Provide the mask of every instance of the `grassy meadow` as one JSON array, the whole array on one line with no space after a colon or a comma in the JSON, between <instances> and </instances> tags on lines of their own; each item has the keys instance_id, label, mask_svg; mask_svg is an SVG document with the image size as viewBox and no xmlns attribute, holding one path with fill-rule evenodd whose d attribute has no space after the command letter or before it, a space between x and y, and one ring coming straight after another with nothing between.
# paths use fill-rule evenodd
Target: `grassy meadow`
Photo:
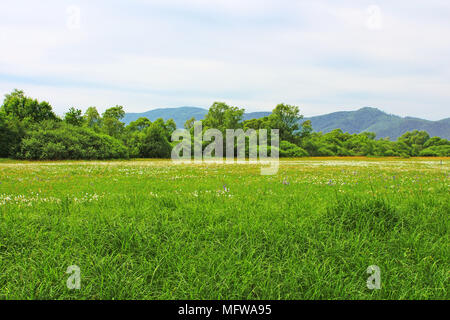
<instances>
[{"instance_id":1,"label":"grassy meadow","mask_svg":"<svg viewBox=\"0 0 450 320\"><path fill-rule=\"evenodd\" d=\"M303 158L281 160L278 175L260 176L260 165L250 164L231 165L205 164L178 165L166 160L83 162L20 162L9 160L0 160L0 299L448 299L450 267L449 238L450 192L450 158L383 159L369 158ZM81 268L81 290L68 290L66 268L75 264ZM381 290L368 290L366 268L375 264L381 269Z\"/></svg>"}]
</instances>

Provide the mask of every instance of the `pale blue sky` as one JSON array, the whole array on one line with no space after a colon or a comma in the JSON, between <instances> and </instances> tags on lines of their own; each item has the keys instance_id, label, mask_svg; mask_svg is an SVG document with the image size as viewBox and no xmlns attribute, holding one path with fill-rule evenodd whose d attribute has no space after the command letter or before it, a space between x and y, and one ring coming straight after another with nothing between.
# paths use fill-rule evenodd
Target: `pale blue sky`
<instances>
[{"instance_id":1,"label":"pale blue sky","mask_svg":"<svg viewBox=\"0 0 450 320\"><path fill-rule=\"evenodd\" d=\"M389 113L413 116L436 120L450 116L450 2L446 0L375 1L221 0L114 0L79 1L50 0L32 1L15 0L0 2L0 92L2 96L15 88L23 89L28 95L49 101L60 115L72 106L84 109L93 104L101 110L117 104L123 105L128 112L140 112L159 107L194 106L208 107L215 101L222 101L254 111L270 110L279 102L299 105L306 116L344 110L353 110L366 106L377 107Z\"/></svg>"}]
</instances>

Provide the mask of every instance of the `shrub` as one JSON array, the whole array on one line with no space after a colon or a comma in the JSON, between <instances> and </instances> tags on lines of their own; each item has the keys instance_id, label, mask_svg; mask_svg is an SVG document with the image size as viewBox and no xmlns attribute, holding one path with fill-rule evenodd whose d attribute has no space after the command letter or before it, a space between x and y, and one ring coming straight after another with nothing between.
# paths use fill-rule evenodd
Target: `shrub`
<instances>
[{"instance_id":1,"label":"shrub","mask_svg":"<svg viewBox=\"0 0 450 320\"><path fill-rule=\"evenodd\" d=\"M2 111L1 113L0 111L0 157L7 157L9 154L10 145L9 140L10 131L8 127L6 121L5 116Z\"/></svg>"},{"instance_id":2,"label":"shrub","mask_svg":"<svg viewBox=\"0 0 450 320\"><path fill-rule=\"evenodd\" d=\"M398 155L395 151L391 150L387 150L381 155L386 156L388 156L393 157L391 156L396 156Z\"/></svg>"},{"instance_id":3,"label":"shrub","mask_svg":"<svg viewBox=\"0 0 450 320\"><path fill-rule=\"evenodd\" d=\"M280 157L304 157L309 155L307 151L300 147L294 144L287 141L281 141L280 144L280 148L279 153Z\"/></svg>"},{"instance_id":4,"label":"shrub","mask_svg":"<svg viewBox=\"0 0 450 320\"><path fill-rule=\"evenodd\" d=\"M35 160L53 160L76 159L107 159L128 158L128 152L125 146L121 142L116 139L104 134L99 134L88 128L75 127L68 124L54 124L52 128L43 128L35 130L30 130L25 136L20 143L16 157L20 159Z\"/></svg>"},{"instance_id":5,"label":"shrub","mask_svg":"<svg viewBox=\"0 0 450 320\"><path fill-rule=\"evenodd\" d=\"M172 147L167 138L166 133L163 128L156 123L152 123L147 129L145 129L142 143L140 146L140 156L147 158L170 158L171 154L171 149Z\"/></svg>"},{"instance_id":6,"label":"shrub","mask_svg":"<svg viewBox=\"0 0 450 320\"><path fill-rule=\"evenodd\" d=\"M450 156L450 145L435 145L422 150L419 154L419 156L435 156L446 157Z\"/></svg>"},{"instance_id":7,"label":"shrub","mask_svg":"<svg viewBox=\"0 0 450 320\"><path fill-rule=\"evenodd\" d=\"M335 156L335 153L326 147L320 147L317 151L317 156Z\"/></svg>"}]
</instances>

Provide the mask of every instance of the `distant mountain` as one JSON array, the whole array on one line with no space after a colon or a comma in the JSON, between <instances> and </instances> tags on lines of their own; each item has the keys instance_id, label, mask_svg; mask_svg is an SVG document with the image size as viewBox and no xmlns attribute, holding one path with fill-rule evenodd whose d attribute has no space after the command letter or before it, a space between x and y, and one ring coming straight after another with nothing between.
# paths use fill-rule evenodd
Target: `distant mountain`
<instances>
[{"instance_id":1,"label":"distant mountain","mask_svg":"<svg viewBox=\"0 0 450 320\"><path fill-rule=\"evenodd\" d=\"M243 120L248 120L262 118L271 114L271 112L252 112L248 113L245 113L243 117Z\"/></svg>"},{"instance_id":2,"label":"distant mountain","mask_svg":"<svg viewBox=\"0 0 450 320\"><path fill-rule=\"evenodd\" d=\"M165 120L172 118L175 122L178 128L183 128L185 122L194 116L198 120L202 120L209 110L202 108L197 107L193 107L183 106L185 107L171 108L163 108L151 110L143 113L126 113L122 121L126 124L136 120L141 117L145 117L152 121L154 121L159 118L163 118Z\"/></svg>"},{"instance_id":3,"label":"distant mountain","mask_svg":"<svg viewBox=\"0 0 450 320\"><path fill-rule=\"evenodd\" d=\"M326 133L338 128L345 132L354 133L367 132L375 132L378 138L390 137L393 141L407 131L418 130L425 130L432 136L438 136L446 139L450 139L450 118L437 121L431 121L417 118L407 117L403 118L395 115L388 114L376 108L366 107L355 111L349 111L337 112L319 116L310 117L306 117L301 121L311 120L314 131ZM202 120L209 110L197 107L180 107L178 108L168 108L156 109L142 113L127 113L123 120L127 124L138 119L140 117L146 117L152 121L162 117L165 120L172 118L176 123L178 128L182 128L185 122L192 117L198 120ZM251 112L244 114L243 120L259 118L270 115L272 112Z\"/></svg>"},{"instance_id":4,"label":"distant mountain","mask_svg":"<svg viewBox=\"0 0 450 320\"><path fill-rule=\"evenodd\" d=\"M396 139L404 133L408 131L417 130L425 130L432 136L438 136L446 139L450 139L450 118L437 121L431 121L417 118L407 117L403 118L395 115L391 115L375 108L366 107L355 111L351 111L337 112L324 115L307 118L303 120L310 120L315 131L328 132L338 128L345 132L353 133L368 132L375 132L378 139L388 137L392 140Z\"/></svg>"}]
</instances>

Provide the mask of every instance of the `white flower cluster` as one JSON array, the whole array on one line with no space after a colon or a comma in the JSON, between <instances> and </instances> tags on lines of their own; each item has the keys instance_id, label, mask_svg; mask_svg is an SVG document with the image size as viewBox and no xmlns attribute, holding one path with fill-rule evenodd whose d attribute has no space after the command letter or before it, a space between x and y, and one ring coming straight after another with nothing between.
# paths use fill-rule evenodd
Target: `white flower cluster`
<instances>
[{"instance_id":1,"label":"white flower cluster","mask_svg":"<svg viewBox=\"0 0 450 320\"><path fill-rule=\"evenodd\" d=\"M34 202L35 203L60 203L61 201L60 199L53 197L43 197L38 193L33 193L33 192L29 195L16 195L0 194L0 205L13 204L21 206L21 205L28 206L32 206Z\"/></svg>"},{"instance_id":2,"label":"white flower cluster","mask_svg":"<svg viewBox=\"0 0 450 320\"><path fill-rule=\"evenodd\" d=\"M81 198L78 198L76 197L73 199L75 203L83 203L97 201L104 196L102 195L85 193L86 194L83 194Z\"/></svg>"}]
</instances>

